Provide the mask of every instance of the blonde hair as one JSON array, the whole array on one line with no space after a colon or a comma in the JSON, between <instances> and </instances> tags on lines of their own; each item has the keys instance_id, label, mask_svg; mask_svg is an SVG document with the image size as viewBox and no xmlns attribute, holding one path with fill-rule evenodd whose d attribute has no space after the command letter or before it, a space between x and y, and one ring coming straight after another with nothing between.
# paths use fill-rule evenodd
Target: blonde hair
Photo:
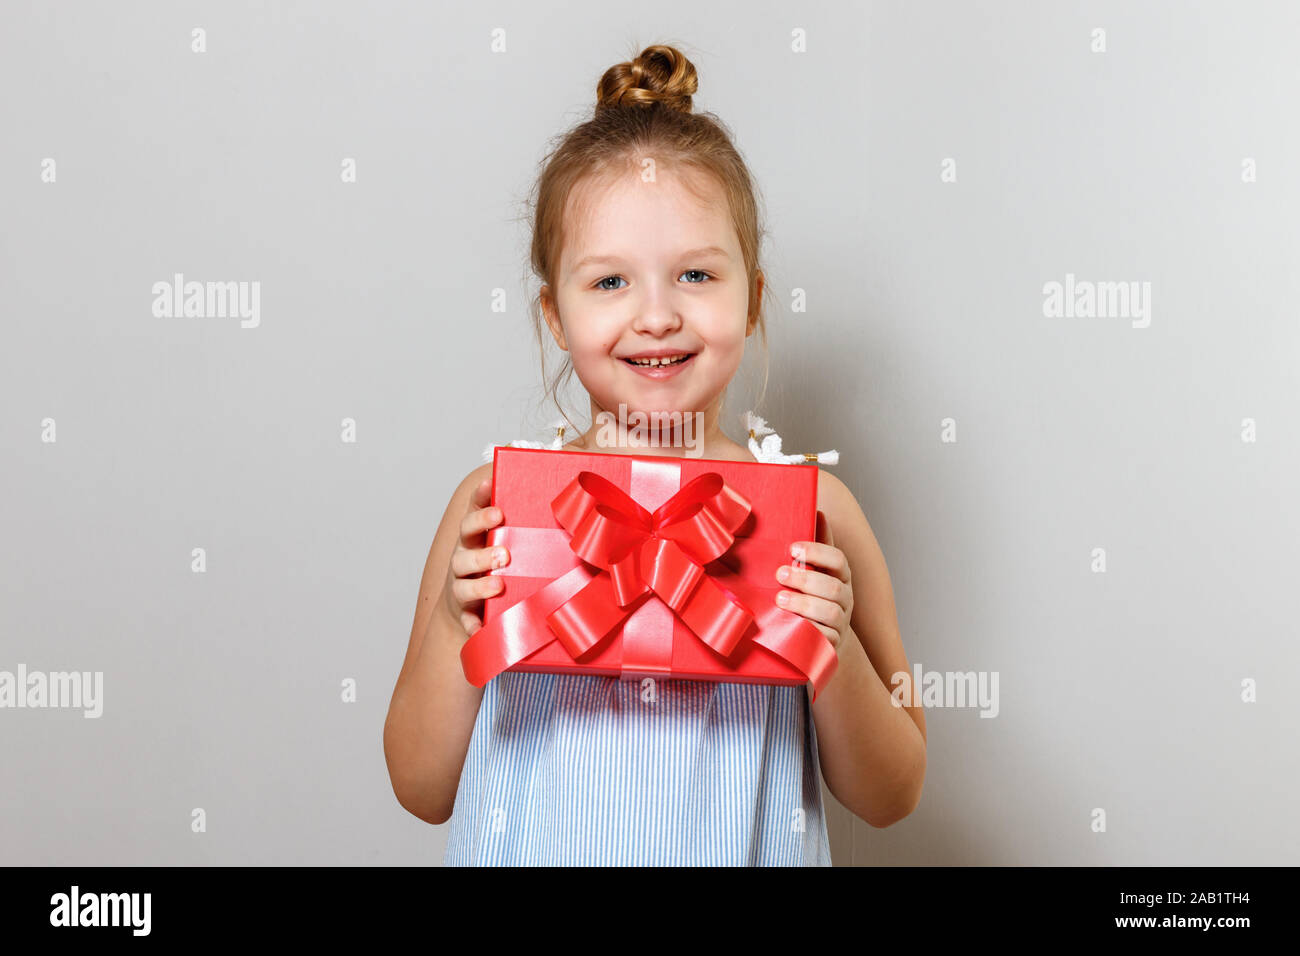
<instances>
[{"instance_id":1,"label":"blonde hair","mask_svg":"<svg viewBox=\"0 0 1300 956\"><path fill-rule=\"evenodd\" d=\"M650 45L629 61L608 68L597 83L597 99L592 118L566 132L544 160L530 198L532 225L530 264L536 278L554 290L565 236L564 213L574 187L589 177L598 181L616 175L645 155L653 155L657 166L679 167L712 176L722 187L742 252L749 290L748 315L754 315L762 344L764 366L762 387L755 411L765 395L770 362L763 305L756 292L762 229L755 185L723 122L711 113L692 112L692 97L699 87L695 67L679 50L667 45ZM574 372L567 353L562 367L546 381L546 344L549 334L542 315L540 288L529 308L540 351L544 388L567 422L569 418L559 400L558 391ZM764 295L772 295L769 283L763 282Z\"/></svg>"}]
</instances>

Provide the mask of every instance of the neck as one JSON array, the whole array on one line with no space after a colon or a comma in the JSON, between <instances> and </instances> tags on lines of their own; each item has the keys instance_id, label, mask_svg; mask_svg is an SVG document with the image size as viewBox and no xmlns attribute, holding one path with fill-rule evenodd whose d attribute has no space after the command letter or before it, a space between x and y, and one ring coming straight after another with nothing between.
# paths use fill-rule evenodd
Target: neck
<instances>
[{"instance_id":1,"label":"neck","mask_svg":"<svg viewBox=\"0 0 1300 956\"><path fill-rule=\"evenodd\" d=\"M726 452L736 447L721 429L723 402L721 396L700 413L695 411L645 413L632 411L623 406L621 417L619 408L607 410L591 398L592 426L573 444L587 451L606 451L617 453L681 458L688 457L718 458L727 457Z\"/></svg>"}]
</instances>

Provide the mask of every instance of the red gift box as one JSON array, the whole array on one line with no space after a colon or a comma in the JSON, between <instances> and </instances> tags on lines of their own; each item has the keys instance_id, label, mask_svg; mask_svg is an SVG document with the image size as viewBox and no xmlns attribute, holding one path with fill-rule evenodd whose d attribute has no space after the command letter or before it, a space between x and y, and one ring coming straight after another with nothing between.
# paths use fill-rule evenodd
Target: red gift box
<instances>
[{"instance_id":1,"label":"red gift box","mask_svg":"<svg viewBox=\"0 0 1300 956\"><path fill-rule=\"evenodd\" d=\"M503 523L488 532L488 544L508 547L510 563L492 572L504 580L503 592L484 601L483 626L462 646L461 659L467 681L480 687L503 670L785 685L813 684L813 701L834 672L838 660L832 645L811 621L775 605L777 568L791 561L789 546L796 540L815 540L818 470L797 465L498 447L494 455L492 504L503 511Z\"/></svg>"}]
</instances>

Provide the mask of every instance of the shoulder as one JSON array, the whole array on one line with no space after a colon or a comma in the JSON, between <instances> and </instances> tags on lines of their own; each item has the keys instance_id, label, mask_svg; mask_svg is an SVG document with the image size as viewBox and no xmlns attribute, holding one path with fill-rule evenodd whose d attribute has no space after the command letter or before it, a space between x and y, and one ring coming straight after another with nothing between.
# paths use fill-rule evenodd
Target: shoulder
<instances>
[{"instance_id":1,"label":"shoulder","mask_svg":"<svg viewBox=\"0 0 1300 956\"><path fill-rule=\"evenodd\" d=\"M448 512L463 512L467 506L477 486L485 479L491 479L493 475L493 462L489 462L479 465L472 469L460 480L449 501Z\"/></svg>"},{"instance_id":2,"label":"shoulder","mask_svg":"<svg viewBox=\"0 0 1300 956\"><path fill-rule=\"evenodd\" d=\"M831 531L833 544L845 552L852 567L866 566L876 571L883 570L884 558L866 515L854 494L844 482L832 473L819 468L817 509L824 514Z\"/></svg>"},{"instance_id":3,"label":"shoulder","mask_svg":"<svg viewBox=\"0 0 1300 956\"><path fill-rule=\"evenodd\" d=\"M833 473L818 467L818 509L826 514L828 520L845 517L854 510L861 515L861 509L854 495L845 483Z\"/></svg>"},{"instance_id":4,"label":"shoulder","mask_svg":"<svg viewBox=\"0 0 1300 956\"><path fill-rule=\"evenodd\" d=\"M472 491L484 478L492 478L495 465L490 461L479 465L471 470L461 482L461 488L468 488Z\"/></svg>"},{"instance_id":5,"label":"shoulder","mask_svg":"<svg viewBox=\"0 0 1300 956\"><path fill-rule=\"evenodd\" d=\"M465 477L462 481L462 486L467 485L471 487L475 485L485 477L490 478L493 473L493 462L489 461L473 468Z\"/></svg>"}]
</instances>

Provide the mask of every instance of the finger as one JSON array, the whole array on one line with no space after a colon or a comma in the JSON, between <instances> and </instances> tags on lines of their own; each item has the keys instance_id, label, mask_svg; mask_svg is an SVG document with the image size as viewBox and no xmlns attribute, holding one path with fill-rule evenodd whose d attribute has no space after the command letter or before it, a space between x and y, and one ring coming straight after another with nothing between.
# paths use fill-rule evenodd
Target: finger
<instances>
[{"instance_id":1,"label":"finger","mask_svg":"<svg viewBox=\"0 0 1300 956\"><path fill-rule=\"evenodd\" d=\"M488 506L491 502L492 476L484 478L472 492L470 504L471 508L482 508Z\"/></svg>"},{"instance_id":2,"label":"finger","mask_svg":"<svg viewBox=\"0 0 1300 956\"><path fill-rule=\"evenodd\" d=\"M483 626L480 618L476 615L467 611L463 611L460 617L461 624L468 636L472 636L475 632Z\"/></svg>"},{"instance_id":3,"label":"finger","mask_svg":"<svg viewBox=\"0 0 1300 956\"><path fill-rule=\"evenodd\" d=\"M847 610L852 591L848 583L834 576L812 568L799 568L786 565L778 569L775 577L785 587L834 602Z\"/></svg>"},{"instance_id":4,"label":"finger","mask_svg":"<svg viewBox=\"0 0 1300 956\"><path fill-rule=\"evenodd\" d=\"M816 511L816 523L815 538L817 542L822 542L827 544L833 546L833 540L829 523L825 515L821 510Z\"/></svg>"},{"instance_id":5,"label":"finger","mask_svg":"<svg viewBox=\"0 0 1300 956\"><path fill-rule=\"evenodd\" d=\"M457 578L453 581L452 590L453 595L462 609L499 593L504 587L504 583L501 577L490 575L477 578Z\"/></svg>"},{"instance_id":6,"label":"finger","mask_svg":"<svg viewBox=\"0 0 1300 956\"><path fill-rule=\"evenodd\" d=\"M842 551L830 544L817 542L797 541L791 545L792 556L797 549L802 549L804 563L823 569L846 582L850 581L847 559Z\"/></svg>"},{"instance_id":7,"label":"finger","mask_svg":"<svg viewBox=\"0 0 1300 956\"><path fill-rule=\"evenodd\" d=\"M478 536L488 529L498 525L503 517L501 510L495 507L487 507L470 510L461 521L460 530L460 539L462 547L473 548L478 544Z\"/></svg>"},{"instance_id":8,"label":"finger","mask_svg":"<svg viewBox=\"0 0 1300 956\"><path fill-rule=\"evenodd\" d=\"M845 609L835 602L820 597L789 591L780 591L777 596L778 606L835 630L839 630ZM786 595L785 603L780 602L781 595Z\"/></svg>"},{"instance_id":9,"label":"finger","mask_svg":"<svg viewBox=\"0 0 1300 956\"><path fill-rule=\"evenodd\" d=\"M459 548L454 552L451 561L451 568L454 577L466 577L503 567L509 562L509 550L502 546L469 549Z\"/></svg>"}]
</instances>

